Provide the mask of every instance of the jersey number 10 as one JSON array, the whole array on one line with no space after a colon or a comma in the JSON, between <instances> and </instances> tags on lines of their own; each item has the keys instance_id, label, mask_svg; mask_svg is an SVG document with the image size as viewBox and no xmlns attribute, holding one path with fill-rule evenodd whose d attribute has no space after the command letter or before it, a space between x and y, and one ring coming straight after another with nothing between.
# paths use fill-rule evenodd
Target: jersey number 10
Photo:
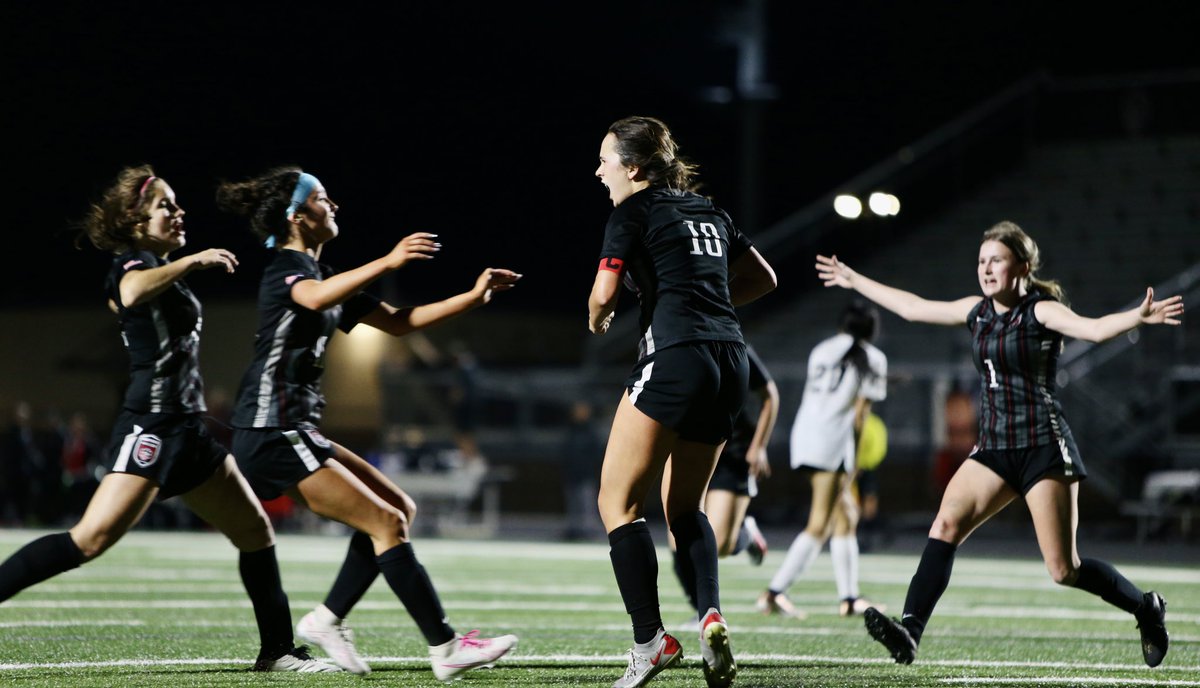
<instances>
[{"instance_id":1,"label":"jersey number 10","mask_svg":"<svg viewBox=\"0 0 1200 688\"><path fill-rule=\"evenodd\" d=\"M723 250L715 224L701 221L699 231L691 220L684 220L692 234L691 243L692 247L690 251L691 255L707 255L720 258L723 254ZM704 248L703 252L699 244L703 238Z\"/></svg>"}]
</instances>

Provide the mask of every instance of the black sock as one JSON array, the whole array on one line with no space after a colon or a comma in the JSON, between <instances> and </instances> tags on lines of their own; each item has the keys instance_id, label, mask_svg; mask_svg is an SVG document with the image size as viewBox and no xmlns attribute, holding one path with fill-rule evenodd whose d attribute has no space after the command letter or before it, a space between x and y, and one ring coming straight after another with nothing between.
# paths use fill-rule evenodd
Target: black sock
<instances>
[{"instance_id":1,"label":"black sock","mask_svg":"<svg viewBox=\"0 0 1200 688\"><path fill-rule=\"evenodd\" d=\"M288 599L282 587L274 545L254 552L239 552L239 570L243 584L252 603L260 636L261 656L276 658L293 648L291 617Z\"/></svg>"},{"instance_id":2,"label":"black sock","mask_svg":"<svg viewBox=\"0 0 1200 688\"><path fill-rule=\"evenodd\" d=\"M744 523L739 530L733 548L730 553L730 555L735 555L745 551L751 539L749 531Z\"/></svg>"},{"instance_id":3,"label":"black sock","mask_svg":"<svg viewBox=\"0 0 1200 688\"><path fill-rule=\"evenodd\" d=\"M717 551L715 537L705 514L699 510L672 518L671 529L679 552L690 559L694 573L696 596L696 607L701 615L711 608L720 609L719 589L717 565Z\"/></svg>"},{"instance_id":4,"label":"black sock","mask_svg":"<svg viewBox=\"0 0 1200 688\"><path fill-rule=\"evenodd\" d=\"M956 545L931 538L928 539L917 570L910 583L904 607L902 621L918 643L938 601L948 585L951 575L956 549Z\"/></svg>"},{"instance_id":5,"label":"black sock","mask_svg":"<svg viewBox=\"0 0 1200 688\"><path fill-rule=\"evenodd\" d=\"M646 521L638 521L618 527L609 533L610 557L619 588L627 611L631 618L636 644L649 642L663 625L660 612L657 587L658 566L654 545Z\"/></svg>"},{"instance_id":6,"label":"black sock","mask_svg":"<svg viewBox=\"0 0 1200 688\"><path fill-rule=\"evenodd\" d=\"M22 590L61 573L79 567L83 562L83 554L67 532L43 536L30 542L13 554L0 565L0 601L7 600Z\"/></svg>"},{"instance_id":7,"label":"black sock","mask_svg":"<svg viewBox=\"0 0 1200 688\"><path fill-rule=\"evenodd\" d=\"M673 554L673 563L675 573L685 593L690 604L695 608L697 604L695 578L694 569L692 568L690 558L682 555L677 549Z\"/></svg>"},{"instance_id":8,"label":"black sock","mask_svg":"<svg viewBox=\"0 0 1200 688\"><path fill-rule=\"evenodd\" d=\"M418 626L430 647L441 645L455 638L454 630L450 627L436 591L425 569L416 559L411 543L401 543L376 557L378 569Z\"/></svg>"},{"instance_id":9,"label":"black sock","mask_svg":"<svg viewBox=\"0 0 1200 688\"><path fill-rule=\"evenodd\" d=\"M351 538L348 551L335 581L324 602L325 606L339 619L344 619L368 590L379 574L379 568L370 537L364 533L356 531Z\"/></svg>"},{"instance_id":10,"label":"black sock","mask_svg":"<svg viewBox=\"0 0 1200 688\"><path fill-rule=\"evenodd\" d=\"M1073 586L1098 596L1105 601L1129 613L1135 613L1142 603L1144 593L1108 563L1098 560L1085 558L1081 560L1078 576Z\"/></svg>"}]
</instances>

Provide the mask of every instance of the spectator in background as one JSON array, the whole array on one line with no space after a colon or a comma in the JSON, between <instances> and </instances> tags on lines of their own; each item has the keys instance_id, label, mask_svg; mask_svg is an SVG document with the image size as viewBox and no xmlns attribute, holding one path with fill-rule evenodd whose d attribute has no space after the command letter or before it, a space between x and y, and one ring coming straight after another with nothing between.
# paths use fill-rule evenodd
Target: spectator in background
<instances>
[{"instance_id":1,"label":"spectator in background","mask_svg":"<svg viewBox=\"0 0 1200 688\"><path fill-rule=\"evenodd\" d=\"M571 413L562 452L564 498L567 524L562 538L569 541L585 540L604 532L594 505L598 488L599 472L605 449L605 438L595 425L593 404L585 400L576 400L571 407Z\"/></svg>"},{"instance_id":2,"label":"spectator in background","mask_svg":"<svg viewBox=\"0 0 1200 688\"><path fill-rule=\"evenodd\" d=\"M101 443L92 431L86 413L76 412L70 416L61 456L63 479L66 489L64 515L73 522L82 517L83 511L99 484L98 472Z\"/></svg>"},{"instance_id":3,"label":"spectator in background","mask_svg":"<svg viewBox=\"0 0 1200 688\"><path fill-rule=\"evenodd\" d=\"M0 522L12 525L24 525L29 515L31 494L30 485L32 477L37 469L44 461L36 444L32 419L32 408L28 402L18 401L14 407L11 425L5 430L0 450Z\"/></svg>"}]
</instances>

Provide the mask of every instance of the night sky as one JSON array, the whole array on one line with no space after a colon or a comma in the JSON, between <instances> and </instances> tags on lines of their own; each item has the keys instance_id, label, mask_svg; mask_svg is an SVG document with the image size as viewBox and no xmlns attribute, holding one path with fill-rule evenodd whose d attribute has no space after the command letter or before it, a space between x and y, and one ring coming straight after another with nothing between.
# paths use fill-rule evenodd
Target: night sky
<instances>
[{"instance_id":1,"label":"night sky","mask_svg":"<svg viewBox=\"0 0 1200 688\"><path fill-rule=\"evenodd\" d=\"M345 269L385 253L395 241L411 231L436 231L445 247L438 259L403 271L378 288L403 303L433 299L467 288L483 266L505 266L526 273L526 281L496 307L582 312L610 203L593 174L600 141L609 122L632 113L660 116L672 126L685 154L700 164L704 189L739 220L743 204L738 100L723 105L706 96L735 85L737 50L718 36L741 2L631 2L158 3L114 11L108 4L4 3L0 16L8 228L17 242L0 295L0 306L99 304L107 259L94 249L74 250L69 226L123 165L151 162L174 187L188 215L189 248L227 247L243 260L237 276L197 273L188 280L201 299L252 297L265 254L238 219L216 211L212 196L218 179L240 179L279 164L298 164L320 177L338 204L342 235L326 249L325 261ZM758 174L756 225L740 227L751 236L840 182L1036 69L1063 76L1200 67L1195 40L1196 12L1188 3L1136 3L1108 16L1094 2L1044 10L1042 4L941 2L816 3L768 1L765 77L774 97L761 103L764 142Z\"/></svg>"}]
</instances>

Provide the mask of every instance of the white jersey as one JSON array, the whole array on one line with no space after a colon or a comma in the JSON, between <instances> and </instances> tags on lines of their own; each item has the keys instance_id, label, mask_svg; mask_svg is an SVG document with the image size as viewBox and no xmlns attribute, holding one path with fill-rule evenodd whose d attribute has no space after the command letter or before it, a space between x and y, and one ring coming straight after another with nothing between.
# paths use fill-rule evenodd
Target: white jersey
<instances>
[{"instance_id":1,"label":"white jersey","mask_svg":"<svg viewBox=\"0 0 1200 688\"><path fill-rule=\"evenodd\" d=\"M793 468L809 467L825 471L854 470L856 456L853 425L855 402L860 397L876 402L886 399L887 358L884 353L868 342L859 343L867 354L869 373L861 376L856 366L844 358L855 341L851 335L839 334L822 341L810 353L807 368L807 379L802 401L791 430L790 447L790 463Z\"/></svg>"}]
</instances>

